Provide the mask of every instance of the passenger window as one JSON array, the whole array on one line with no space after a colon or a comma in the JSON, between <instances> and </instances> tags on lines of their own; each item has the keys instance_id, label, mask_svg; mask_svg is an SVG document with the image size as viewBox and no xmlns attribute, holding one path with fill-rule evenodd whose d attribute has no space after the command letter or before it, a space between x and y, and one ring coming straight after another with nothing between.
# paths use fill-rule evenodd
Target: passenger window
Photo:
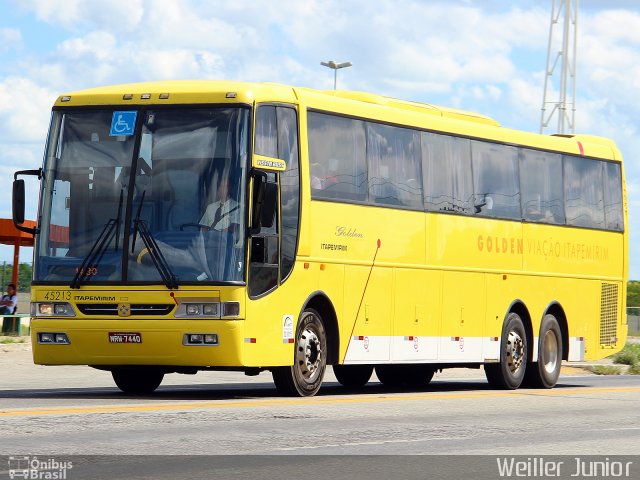
<instances>
[{"instance_id":1,"label":"passenger window","mask_svg":"<svg viewBox=\"0 0 640 480\"><path fill-rule=\"evenodd\" d=\"M603 177L603 167L602 162L580 157L564 156L564 181L566 218L569 225L596 228L605 228L604 210Z\"/></svg>"},{"instance_id":2,"label":"passenger window","mask_svg":"<svg viewBox=\"0 0 640 480\"><path fill-rule=\"evenodd\" d=\"M513 219L521 219L518 169L518 151L516 147L486 142L472 141L472 163L474 182L475 204L475 212L482 216Z\"/></svg>"},{"instance_id":3,"label":"passenger window","mask_svg":"<svg viewBox=\"0 0 640 480\"><path fill-rule=\"evenodd\" d=\"M536 222L556 224L565 224L562 176L562 155L526 149L520 149L520 159L519 170L522 200L522 213L525 220Z\"/></svg>"},{"instance_id":4,"label":"passenger window","mask_svg":"<svg viewBox=\"0 0 640 480\"><path fill-rule=\"evenodd\" d=\"M604 162L604 171L605 175L604 186L604 195L606 228L615 231L623 231L624 227L624 220L622 198L622 187L621 168L620 164L609 162Z\"/></svg>"},{"instance_id":5,"label":"passenger window","mask_svg":"<svg viewBox=\"0 0 640 480\"><path fill-rule=\"evenodd\" d=\"M474 214L473 201L473 185L471 165L471 149L469 140L450 136L423 132L421 136L423 169L424 199L426 209L430 211L447 212L470 214Z\"/></svg>"},{"instance_id":6,"label":"passenger window","mask_svg":"<svg viewBox=\"0 0 640 480\"><path fill-rule=\"evenodd\" d=\"M308 112L309 159L310 165L312 198L360 201L367 201L367 171L365 155L366 147L365 129L362 121L314 112Z\"/></svg>"},{"instance_id":7,"label":"passenger window","mask_svg":"<svg viewBox=\"0 0 640 480\"><path fill-rule=\"evenodd\" d=\"M422 186L420 152L420 137L418 132L409 129L371 123L367 123L367 153L369 193L370 202L376 204L395 205L422 209Z\"/></svg>"}]
</instances>

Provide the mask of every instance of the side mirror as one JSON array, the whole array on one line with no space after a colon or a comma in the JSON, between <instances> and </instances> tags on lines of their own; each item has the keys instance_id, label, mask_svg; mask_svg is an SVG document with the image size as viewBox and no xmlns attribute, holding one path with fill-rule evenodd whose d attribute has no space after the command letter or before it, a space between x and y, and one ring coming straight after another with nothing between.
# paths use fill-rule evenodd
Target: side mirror
<instances>
[{"instance_id":1,"label":"side mirror","mask_svg":"<svg viewBox=\"0 0 640 480\"><path fill-rule=\"evenodd\" d=\"M25 219L25 185L24 180L18 179L13 181L12 204L12 211L13 221L16 226L23 224Z\"/></svg>"},{"instance_id":2,"label":"side mirror","mask_svg":"<svg viewBox=\"0 0 640 480\"><path fill-rule=\"evenodd\" d=\"M37 176L40 180L43 175L42 169L35 170L27 170L19 171L14 174L14 178L12 196L12 211L13 223L18 230L34 235L39 233L39 228L31 228L22 226L25 220L25 184L23 179L17 179L18 175L30 175Z\"/></svg>"}]
</instances>

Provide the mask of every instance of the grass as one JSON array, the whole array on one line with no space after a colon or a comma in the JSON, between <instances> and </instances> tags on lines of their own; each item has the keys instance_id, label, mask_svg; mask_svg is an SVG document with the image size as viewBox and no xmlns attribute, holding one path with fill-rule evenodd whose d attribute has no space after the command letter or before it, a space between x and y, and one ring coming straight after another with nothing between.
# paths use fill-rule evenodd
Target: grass
<instances>
[{"instance_id":1,"label":"grass","mask_svg":"<svg viewBox=\"0 0 640 480\"><path fill-rule=\"evenodd\" d=\"M619 352L613 356L614 363L626 365L633 366L640 363L640 344L633 344L627 343L623 349Z\"/></svg>"},{"instance_id":2,"label":"grass","mask_svg":"<svg viewBox=\"0 0 640 480\"><path fill-rule=\"evenodd\" d=\"M599 375L620 375L622 372L622 367L613 365L595 365L593 366L588 366L587 369L593 373Z\"/></svg>"},{"instance_id":3,"label":"grass","mask_svg":"<svg viewBox=\"0 0 640 480\"><path fill-rule=\"evenodd\" d=\"M640 375L640 344L631 343L627 343L623 349L611 357L615 365L595 365L587 369L590 371L599 375L618 375L624 373L634 375Z\"/></svg>"},{"instance_id":4,"label":"grass","mask_svg":"<svg viewBox=\"0 0 640 480\"><path fill-rule=\"evenodd\" d=\"M0 340L0 344L19 344L26 343L26 340L22 338L5 338Z\"/></svg>"}]
</instances>

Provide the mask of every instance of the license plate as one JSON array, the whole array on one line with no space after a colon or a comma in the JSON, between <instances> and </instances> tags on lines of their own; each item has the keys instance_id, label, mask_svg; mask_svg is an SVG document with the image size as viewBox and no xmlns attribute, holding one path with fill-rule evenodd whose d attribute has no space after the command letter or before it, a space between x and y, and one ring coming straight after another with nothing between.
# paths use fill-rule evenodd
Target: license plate
<instances>
[{"instance_id":1,"label":"license plate","mask_svg":"<svg viewBox=\"0 0 640 480\"><path fill-rule=\"evenodd\" d=\"M134 332L109 332L108 337L109 335L109 343L142 343L142 338L140 333Z\"/></svg>"}]
</instances>

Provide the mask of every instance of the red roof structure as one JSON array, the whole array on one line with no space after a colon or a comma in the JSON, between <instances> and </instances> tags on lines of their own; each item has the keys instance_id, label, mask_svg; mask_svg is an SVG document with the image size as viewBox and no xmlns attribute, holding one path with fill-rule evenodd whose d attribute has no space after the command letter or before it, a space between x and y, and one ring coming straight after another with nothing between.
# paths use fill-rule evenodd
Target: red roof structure
<instances>
[{"instance_id":1,"label":"red roof structure","mask_svg":"<svg viewBox=\"0 0 640 480\"><path fill-rule=\"evenodd\" d=\"M0 244L9 245L13 245L14 247L13 267L12 276L12 283L18 284L19 251L21 246L34 247L34 238L31 234L18 230L15 226L12 219L0 219ZM23 226L35 229L36 221L25 220ZM0 290L4 288L4 286L0 286Z\"/></svg>"}]
</instances>

